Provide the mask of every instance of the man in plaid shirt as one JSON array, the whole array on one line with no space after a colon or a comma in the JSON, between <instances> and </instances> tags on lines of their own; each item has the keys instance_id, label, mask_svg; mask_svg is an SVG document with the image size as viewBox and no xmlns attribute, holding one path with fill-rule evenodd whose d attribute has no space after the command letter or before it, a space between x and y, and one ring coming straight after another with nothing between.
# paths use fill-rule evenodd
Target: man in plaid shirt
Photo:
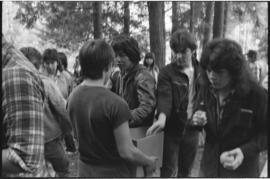
<instances>
[{"instance_id":1,"label":"man in plaid shirt","mask_svg":"<svg viewBox=\"0 0 270 179\"><path fill-rule=\"evenodd\" d=\"M38 76L35 67L24 57L20 51L16 49L6 41L2 34L2 132L2 141L1 145L2 151L2 176L42 177L48 177L56 175L52 169L50 164L45 161L44 156L44 115L43 111L44 95L44 87L42 81Z\"/></svg>"}]
</instances>

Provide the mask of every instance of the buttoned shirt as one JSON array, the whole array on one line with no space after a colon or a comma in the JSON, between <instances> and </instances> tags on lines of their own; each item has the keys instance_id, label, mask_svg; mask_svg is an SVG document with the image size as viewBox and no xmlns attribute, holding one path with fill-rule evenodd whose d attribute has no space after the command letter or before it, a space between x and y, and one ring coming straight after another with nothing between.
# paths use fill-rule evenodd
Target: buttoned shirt
<instances>
[{"instance_id":1,"label":"buttoned shirt","mask_svg":"<svg viewBox=\"0 0 270 179\"><path fill-rule=\"evenodd\" d=\"M43 111L44 89L42 81L38 76L35 67L24 57L22 53L11 45L2 42L2 44L4 51L2 51L2 62L5 65L2 72L2 114L3 134L2 149L5 148L9 150L9 155L8 159L20 166L25 172L17 174L3 174L7 176L43 177L54 176L54 172L49 163L46 163L44 156L44 115Z\"/></svg>"}]
</instances>

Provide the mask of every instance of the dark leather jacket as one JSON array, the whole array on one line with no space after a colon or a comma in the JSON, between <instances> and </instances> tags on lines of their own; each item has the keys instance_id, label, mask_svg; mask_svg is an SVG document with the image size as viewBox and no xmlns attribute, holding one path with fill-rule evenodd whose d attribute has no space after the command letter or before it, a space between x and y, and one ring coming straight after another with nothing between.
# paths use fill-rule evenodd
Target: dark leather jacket
<instances>
[{"instance_id":1,"label":"dark leather jacket","mask_svg":"<svg viewBox=\"0 0 270 179\"><path fill-rule=\"evenodd\" d=\"M125 99L129 106L133 118L129 122L129 127L149 126L153 123L154 113L155 108L156 104L155 87L155 80L143 65L137 64L125 74L121 77L120 75L117 80L113 80L117 85L113 84L113 91L115 92Z\"/></svg>"},{"instance_id":2,"label":"dark leather jacket","mask_svg":"<svg viewBox=\"0 0 270 179\"><path fill-rule=\"evenodd\" d=\"M157 89L157 116L162 112L166 114L166 122L164 131L168 134L174 136L181 136L186 125L187 118L187 114L189 86L189 80L186 74L182 72L182 70L173 62L164 67L159 73L159 77ZM194 66L194 85L198 75L198 63L194 63L193 68ZM195 96L197 90L198 86L195 86Z\"/></svg>"}]
</instances>

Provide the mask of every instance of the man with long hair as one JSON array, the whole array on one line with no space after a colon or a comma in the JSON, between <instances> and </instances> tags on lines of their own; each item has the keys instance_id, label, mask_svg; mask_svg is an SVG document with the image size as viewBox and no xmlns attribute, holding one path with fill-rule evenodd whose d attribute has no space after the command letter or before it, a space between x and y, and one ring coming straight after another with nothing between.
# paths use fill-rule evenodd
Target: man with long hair
<instances>
[{"instance_id":1,"label":"man with long hair","mask_svg":"<svg viewBox=\"0 0 270 179\"><path fill-rule=\"evenodd\" d=\"M192 122L195 126L199 126L204 127L206 134L205 146L201 164L201 168L200 177L259 177L259 153L267 148L267 132L268 106L267 93L256 81L253 77L243 54L241 46L233 40L225 39L217 39L208 43L202 53L200 62L202 68L199 94L195 104Z\"/></svg>"}]
</instances>

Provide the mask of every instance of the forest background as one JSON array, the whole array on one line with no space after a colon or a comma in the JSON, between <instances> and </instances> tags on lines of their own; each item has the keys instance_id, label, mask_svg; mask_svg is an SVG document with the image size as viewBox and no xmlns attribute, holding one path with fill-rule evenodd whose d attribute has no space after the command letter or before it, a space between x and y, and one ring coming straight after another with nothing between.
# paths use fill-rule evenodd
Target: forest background
<instances>
[{"instance_id":1,"label":"forest background","mask_svg":"<svg viewBox=\"0 0 270 179\"><path fill-rule=\"evenodd\" d=\"M117 34L124 33L134 37L139 43L141 51L141 59L143 59L145 53L151 51L155 53L158 67L162 67L170 62L171 58L171 51L169 45L171 33L180 28L186 28L194 34L198 45L197 55L198 59L205 44L213 38L229 38L238 42L242 47L245 55L250 48L258 52L258 58L259 62L263 68L263 76L268 72L268 53L268 2L236 2L228 1L224 2L202 1L160 1L156 2L136 1L2 1L2 31L5 37L18 48L29 46L35 47L42 53L47 48L54 48L65 53L68 59L68 68L72 73L75 59L83 43L91 39L103 38L109 42ZM203 148L202 146L197 153L195 162L191 172L193 177L198 177L199 164ZM71 172L71 176L76 176L78 152L73 155L69 155L71 162L70 168ZM261 169L268 157L266 152L261 154L260 163Z\"/></svg>"},{"instance_id":2,"label":"forest background","mask_svg":"<svg viewBox=\"0 0 270 179\"><path fill-rule=\"evenodd\" d=\"M267 63L268 33L268 2L227 2L179 1L160 1L158 2L134 1L43 1L3 1L2 8L2 30L4 35L17 47L33 46L42 52L47 48L55 48L60 51L66 53L69 62L68 69L73 72L73 64L80 48L85 41L96 38L103 38L110 41L114 35L125 33L132 36L138 40L141 51L142 60L145 53L151 51L155 53L158 67L162 67L170 62L171 54L169 43L170 36L172 32L179 28L186 28L192 32L196 37L198 48L197 54L199 59L202 48L210 39L224 37L236 40L242 47L245 54L250 49L258 50L259 55L259 59L262 64Z\"/></svg>"}]
</instances>

